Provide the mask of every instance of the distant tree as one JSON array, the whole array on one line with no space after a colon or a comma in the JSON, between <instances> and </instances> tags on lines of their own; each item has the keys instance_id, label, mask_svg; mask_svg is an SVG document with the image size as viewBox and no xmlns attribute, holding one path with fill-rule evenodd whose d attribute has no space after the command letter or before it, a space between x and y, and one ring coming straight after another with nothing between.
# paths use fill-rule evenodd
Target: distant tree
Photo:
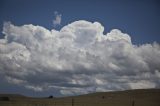
<instances>
[{"instance_id":1,"label":"distant tree","mask_svg":"<svg viewBox=\"0 0 160 106\"><path fill-rule=\"evenodd\" d=\"M51 95L47 98L53 98L53 96Z\"/></svg>"},{"instance_id":2,"label":"distant tree","mask_svg":"<svg viewBox=\"0 0 160 106\"><path fill-rule=\"evenodd\" d=\"M106 96L102 96L102 99L106 98L104 97Z\"/></svg>"},{"instance_id":3,"label":"distant tree","mask_svg":"<svg viewBox=\"0 0 160 106\"><path fill-rule=\"evenodd\" d=\"M0 101L9 101L9 97L0 97Z\"/></svg>"}]
</instances>

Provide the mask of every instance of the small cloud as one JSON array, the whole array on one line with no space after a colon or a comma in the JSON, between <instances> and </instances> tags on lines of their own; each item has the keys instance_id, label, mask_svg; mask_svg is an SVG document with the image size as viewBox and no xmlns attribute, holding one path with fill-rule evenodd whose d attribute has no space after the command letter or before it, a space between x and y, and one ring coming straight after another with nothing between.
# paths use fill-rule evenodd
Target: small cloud
<instances>
[{"instance_id":1,"label":"small cloud","mask_svg":"<svg viewBox=\"0 0 160 106\"><path fill-rule=\"evenodd\" d=\"M55 28L57 25L61 25L61 19L62 21L61 16L63 15L59 14L56 10L54 13L54 17L53 24Z\"/></svg>"}]
</instances>

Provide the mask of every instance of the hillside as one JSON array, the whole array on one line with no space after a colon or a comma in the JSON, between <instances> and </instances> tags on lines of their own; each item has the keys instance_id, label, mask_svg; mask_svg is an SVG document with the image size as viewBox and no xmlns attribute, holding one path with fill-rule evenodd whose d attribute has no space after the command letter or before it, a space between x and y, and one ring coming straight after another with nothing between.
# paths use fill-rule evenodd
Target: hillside
<instances>
[{"instance_id":1,"label":"hillside","mask_svg":"<svg viewBox=\"0 0 160 106\"><path fill-rule=\"evenodd\" d=\"M100 92L89 94L76 96L57 98L36 98L26 97L21 95L11 94L1 94L0 97L0 106L160 106L160 89L142 89L140 90L128 90L124 91L108 92Z\"/></svg>"}]
</instances>

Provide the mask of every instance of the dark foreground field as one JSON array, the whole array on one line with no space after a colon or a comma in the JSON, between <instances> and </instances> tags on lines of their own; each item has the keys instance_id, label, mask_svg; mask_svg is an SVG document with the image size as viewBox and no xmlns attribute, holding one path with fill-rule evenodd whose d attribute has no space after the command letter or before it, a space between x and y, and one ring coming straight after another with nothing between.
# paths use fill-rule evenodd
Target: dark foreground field
<instances>
[{"instance_id":1,"label":"dark foreground field","mask_svg":"<svg viewBox=\"0 0 160 106\"><path fill-rule=\"evenodd\" d=\"M150 89L146 90L130 90L126 91L110 92L102 92L89 94L85 95L69 97L57 98L35 98L27 97L19 95L7 94L1 94L0 97L0 106L160 106L160 89Z\"/></svg>"}]
</instances>

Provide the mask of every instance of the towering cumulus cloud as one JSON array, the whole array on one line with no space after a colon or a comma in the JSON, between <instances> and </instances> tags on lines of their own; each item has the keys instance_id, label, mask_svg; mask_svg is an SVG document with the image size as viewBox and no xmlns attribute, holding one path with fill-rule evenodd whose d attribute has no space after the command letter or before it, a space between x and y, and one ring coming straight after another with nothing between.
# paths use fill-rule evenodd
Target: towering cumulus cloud
<instances>
[{"instance_id":1,"label":"towering cumulus cloud","mask_svg":"<svg viewBox=\"0 0 160 106\"><path fill-rule=\"evenodd\" d=\"M4 24L3 31L5 38L0 40L0 75L10 84L15 84L21 86L23 86L27 89L31 89L37 91L46 91L50 89L56 89L63 95L82 94L97 91L120 90L130 89L151 88L160 88L160 45L157 43L149 44L145 44L137 46L132 44L131 39L129 35L121 32L120 30L116 29L111 30L108 34L103 34L104 28L100 23L96 22L92 23L84 20L79 20L81 21L76 21L63 27L60 31L54 30L48 30L43 27L31 25L16 26L8 22Z\"/></svg>"}]
</instances>

